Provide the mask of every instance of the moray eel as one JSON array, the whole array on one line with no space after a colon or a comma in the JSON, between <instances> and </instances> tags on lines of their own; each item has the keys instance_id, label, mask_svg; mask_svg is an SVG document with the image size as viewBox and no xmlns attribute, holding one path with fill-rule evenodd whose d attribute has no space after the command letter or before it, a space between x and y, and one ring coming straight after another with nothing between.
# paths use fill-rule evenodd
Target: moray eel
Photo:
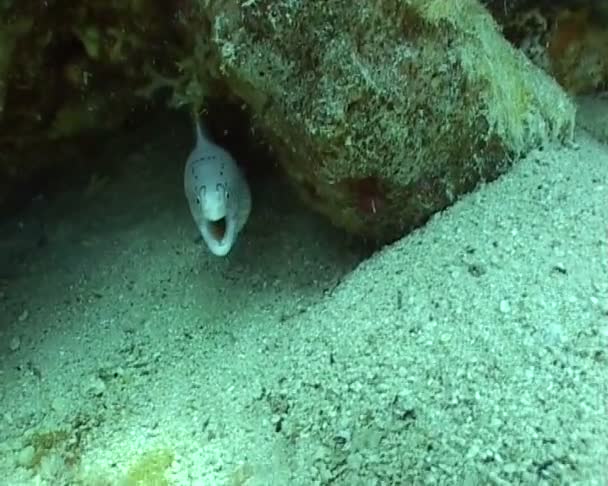
<instances>
[{"instance_id":1,"label":"moray eel","mask_svg":"<svg viewBox=\"0 0 608 486\"><path fill-rule=\"evenodd\" d=\"M184 177L184 188L192 216L207 247L215 256L225 256L230 252L247 220L251 210L251 195L247 181L238 165L228 152L213 142L195 117L196 143L186 162Z\"/></svg>"}]
</instances>

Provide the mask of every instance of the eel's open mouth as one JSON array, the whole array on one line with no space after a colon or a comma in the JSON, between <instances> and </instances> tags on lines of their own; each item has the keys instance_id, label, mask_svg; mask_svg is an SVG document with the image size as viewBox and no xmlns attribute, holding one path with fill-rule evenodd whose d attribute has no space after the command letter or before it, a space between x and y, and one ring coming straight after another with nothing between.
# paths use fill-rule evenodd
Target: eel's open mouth
<instances>
[{"instance_id":1,"label":"eel's open mouth","mask_svg":"<svg viewBox=\"0 0 608 486\"><path fill-rule=\"evenodd\" d=\"M215 221L207 220L207 226L210 232L214 239L218 241L222 241L226 233L227 226L225 217Z\"/></svg>"}]
</instances>

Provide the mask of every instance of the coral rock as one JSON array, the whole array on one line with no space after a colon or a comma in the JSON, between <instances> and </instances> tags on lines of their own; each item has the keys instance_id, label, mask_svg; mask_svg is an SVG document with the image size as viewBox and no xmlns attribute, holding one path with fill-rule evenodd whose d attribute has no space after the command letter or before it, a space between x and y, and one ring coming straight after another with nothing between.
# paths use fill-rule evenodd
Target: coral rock
<instances>
[{"instance_id":1,"label":"coral rock","mask_svg":"<svg viewBox=\"0 0 608 486\"><path fill-rule=\"evenodd\" d=\"M571 94L592 94L608 89L608 2L592 0L566 0L540 1L520 0L507 8L502 6L502 2L488 1L504 28L504 35L534 62L557 80L559 84Z\"/></svg>"},{"instance_id":2,"label":"coral rock","mask_svg":"<svg viewBox=\"0 0 608 486\"><path fill-rule=\"evenodd\" d=\"M167 91L170 106L197 110L220 99L246 105L256 132L262 134L302 198L312 207L352 233L383 242L402 236L482 181L497 177L514 160L537 146L572 137L575 109L560 86L505 40L488 11L476 0L382 0L371 2L272 0L184 0L162 3L145 0L118 2L70 2L62 0L38 5L14 1L0 7L5 22L0 28L0 203L19 181L28 181L46 167L60 175L60 170L95 169L86 153L103 135L120 129L131 114ZM559 36L559 46L568 39Z\"/></svg>"},{"instance_id":3,"label":"coral rock","mask_svg":"<svg viewBox=\"0 0 608 486\"><path fill-rule=\"evenodd\" d=\"M510 162L542 144L572 137L575 109L561 88L502 37L489 13L475 0L427 0L358 2L238 1L209 1L206 11L211 29L210 36L217 54L215 70L233 93L250 105L256 124L272 144L282 165L304 200L338 225L354 233L385 242L403 235L483 180L492 179L508 168Z\"/></svg>"}]
</instances>

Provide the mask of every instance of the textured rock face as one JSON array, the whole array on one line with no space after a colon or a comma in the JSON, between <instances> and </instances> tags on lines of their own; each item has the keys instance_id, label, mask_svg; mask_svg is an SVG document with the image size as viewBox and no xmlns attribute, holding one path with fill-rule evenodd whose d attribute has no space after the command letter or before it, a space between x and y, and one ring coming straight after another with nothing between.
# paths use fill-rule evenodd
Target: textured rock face
<instances>
[{"instance_id":1,"label":"textured rock face","mask_svg":"<svg viewBox=\"0 0 608 486\"><path fill-rule=\"evenodd\" d=\"M56 146L83 147L88 133L97 138L103 130L118 129L129 114L166 87L171 105L202 109L208 97L246 103L255 127L269 141L281 165L304 200L343 229L380 241L391 241L415 227L480 181L496 177L511 161L540 144L569 138L574 125L574 108L559 86L508 44L498 32L495 23L477 0L382 0L371 2L279 0L184 0L163 6L150 0L100 3L56 2L44 8L31 10L8 3L3 12L10 20L0 31L3 49L0 59L0 153L0 194L20 177L26 177L51 159L36 157L40 153L54 153L66 157ZM86 164L87 159L77 155L70 158Z\"/></svg>"},{"instance_id":2,"label":"textured rock face","mask_svg":"<svg viewBox=\"0 0 608 486\"><path fill-rule=\"evenodd\" d=\"M572 94L576 95L594 93L608 88L608 2L591 0L565 0L543 1L519 0L512 5L500 6L497 1L487 0L497 17L501 19L504 35L536 64L555 78L562 87Z\"/></svg>"},{"instance_id":3,"label":"textured rock face","mask_svg":"<svg viewBox=\"0 0 608 486\"><path fill-rule=\"evenodd\" d=\"M43 2L21 2L7 0L0 5L0 147L0 208L9 194L14 195L21 183L31 183L35 176L90 170L95 148L107 134L120 129L127 118L149 98L152 87L162 86L161 75L169 76L177 71L175 63L188 48L184 39L179 37L173 7L149 0L114 2L93 2L62 0Z\"/></svg>"},{"instance_id":4,"label":"textured rock face","mask_svg":"<svg viewBox=\"0 0 608 486\"><path fill-rule=\"evenodd\" d=\"M512 48L499 34L492 19L477 1L423 0L353 3L331 0L325 2L277 1L233 2L207 1L213 41L218 53L218 71L231 90L251 107L256 122L278 153L280 162L305 200L337 224L355 233L383 241L394 239L422 222L483 179L492 179L508 166L508 162L540 144L570 137L574 123L574 108L559 86Z\"/></svg>"}]
</instances>

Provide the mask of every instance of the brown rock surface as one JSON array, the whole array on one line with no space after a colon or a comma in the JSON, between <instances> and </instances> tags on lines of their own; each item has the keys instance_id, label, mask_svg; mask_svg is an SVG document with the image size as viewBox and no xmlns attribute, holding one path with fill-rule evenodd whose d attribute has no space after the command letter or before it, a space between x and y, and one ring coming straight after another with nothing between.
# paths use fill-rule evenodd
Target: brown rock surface
<instances>
[{"instance_id":1,"label":"brown rock surface","mask_svg":"<svg viewBox=\"0 0 608 486\"><path fill-rule=\"evenodd\" d=\"M223 1L209 1L208 14L219 59L219 71L232 91L250 106L256 124L273 144L282 165L305 200L340 226L358 234L385 241L398 237L444 207L481 180L493 178L508 166L508 162L542 143L570 137L574 122L574 108L559 86L517 52L500 36L491 17L476 1L426 0L369 2L364 5L332 0L324 2L246 2L249 6Z\"/></svg>"},{"instance_id":2,"label":"brown rock surface","mask_svg":"<svg viewBox=\"0 0 608 486\"><path fill-rule=\"evenodd\" d=\"M505 36L534 62L557 80L559 84L571 94L589 94L608 89L608 2L592 0L563 0L543 1L520 0L516 2L502 2L487 0L493 12L500 20Z\"/></svg>"}]
</instances>

